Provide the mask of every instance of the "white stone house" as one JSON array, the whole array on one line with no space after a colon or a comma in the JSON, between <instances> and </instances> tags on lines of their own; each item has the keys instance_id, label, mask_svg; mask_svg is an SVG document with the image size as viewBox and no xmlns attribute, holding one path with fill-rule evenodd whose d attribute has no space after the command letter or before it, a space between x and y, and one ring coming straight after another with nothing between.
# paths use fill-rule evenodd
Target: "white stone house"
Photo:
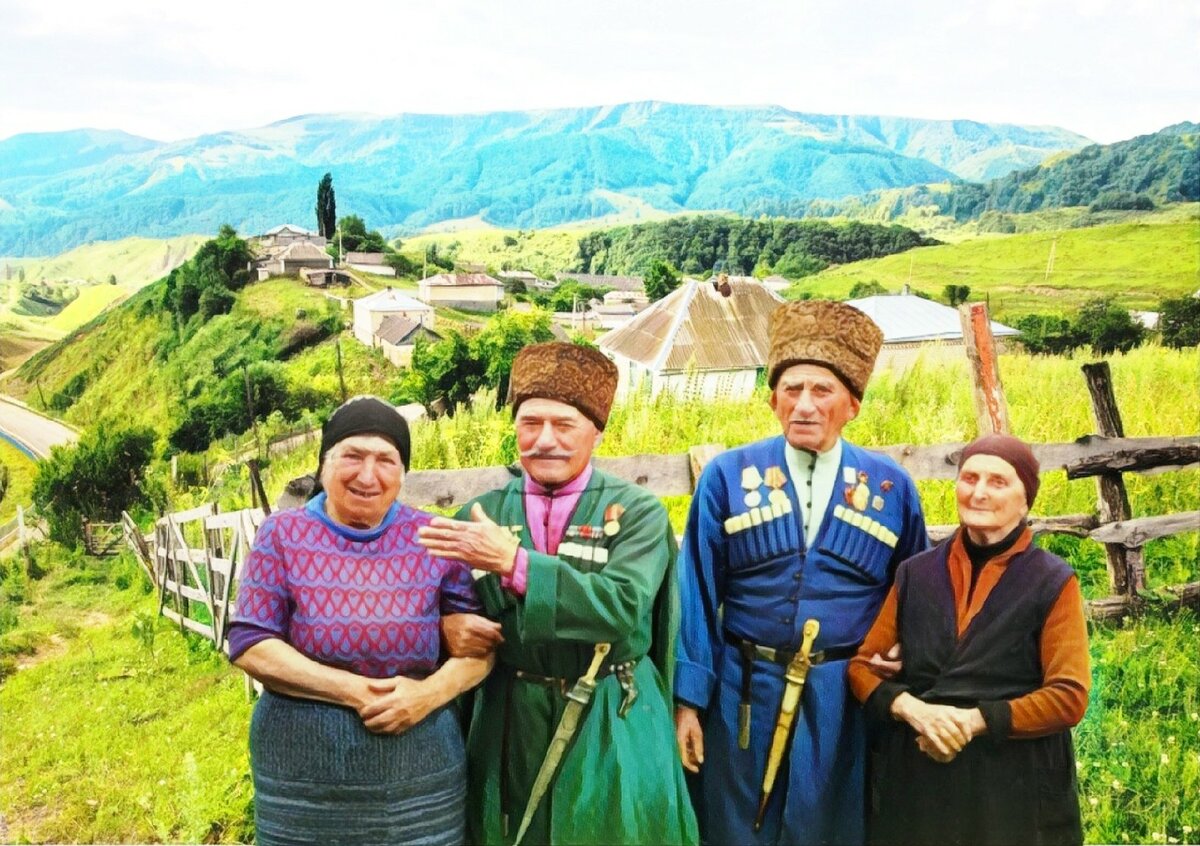
<instances>
[{"instance_id":1,"label":"white stone house","mask_svg":"<svg viewBox=\"0 0 1200 846\"><path fill-rule=\"evenodd\" d=\"M434 308L394 288L388 288L353 301L353 315L352 330L356 339L368 346L376 346L376 332L386 317L392 316L405 318L429 329L434 327L435 319Z\"/></svg>"},{"instance_id":2,"label":"white stone house","mask_svg":"<svg viewBox=\"0 0 1200 846\"><path fill-rule=\"evenodd\" d=\"M418 298L432 306L441 306L474 311L495 311L503 299L504 293L503 283L485 273L444 273L422 279L419 283Z\"/></svg>"}]
</instances>

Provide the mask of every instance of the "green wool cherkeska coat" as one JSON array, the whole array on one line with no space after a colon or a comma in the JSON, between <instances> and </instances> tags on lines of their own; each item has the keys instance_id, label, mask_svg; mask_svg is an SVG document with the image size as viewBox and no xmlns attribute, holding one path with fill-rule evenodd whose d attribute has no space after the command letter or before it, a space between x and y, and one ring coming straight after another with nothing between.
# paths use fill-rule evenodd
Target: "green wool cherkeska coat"
<instances>
[{"instance_id":1,"label":"green wool cherkeska coat","mask_svg":"<svg viewBox=\"0 0 1200 846\"><path fill-rule=\"evenodd\" d=\"M663 505L646 490L595 470L578 502L556 556L535 551L526 525L522 477L477 499L491 519L517 533L529 557L527 592L522 599L502 588L497 574L484 575L475 584L488 615L502 624L504 637L495 670L477 693L469 741L468 837L475 844L510 844L517 832L536 776L567 701L560 686L518 677L516 671L573 680L585 673L597 642L612 643L606 666L634 659L637 697L623 718L618 712L625 694L615 674L603 677L523 843L532 844L698 843L697 830L675 744L670 685L678 607L675 567L676 545ZM622 509L615 533L605 534L605 514ZM468 503L459 515L466 520L472 503Z\"/></svg>"}]
</instances>

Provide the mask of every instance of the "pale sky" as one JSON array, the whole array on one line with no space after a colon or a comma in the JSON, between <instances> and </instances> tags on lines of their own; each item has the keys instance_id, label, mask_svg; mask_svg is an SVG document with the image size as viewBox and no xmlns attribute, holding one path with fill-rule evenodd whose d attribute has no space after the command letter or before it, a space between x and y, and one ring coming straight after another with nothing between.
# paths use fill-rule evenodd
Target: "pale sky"
<instances>
[{"instance_id":1,"label":"pale sky","mask_svg":"<svg viewBox=\"0 0 1200 846\"><path fill-rule=\"evenodd\" d=\"M1200 116L1200 6L1196 0L886 0L826 2L803 0L591 0L354 0L332 3L203 0L166 3L152 0L0 0L0 136L86 127L117 129L159 140L176 140L216 131L256 127L299 114L328 112L445 113L603 105L642 100L728 105L774 104L799 111L835 114L872 114L1061 126L1102 142L1117 141Z\"/></svg>"}]
</instances>

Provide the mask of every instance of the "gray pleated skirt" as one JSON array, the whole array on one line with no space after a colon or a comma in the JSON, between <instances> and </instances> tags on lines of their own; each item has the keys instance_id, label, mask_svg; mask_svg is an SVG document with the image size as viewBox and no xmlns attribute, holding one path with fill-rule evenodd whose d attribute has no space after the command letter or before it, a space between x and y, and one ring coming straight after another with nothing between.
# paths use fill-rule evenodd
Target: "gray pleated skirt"
<instances>
[{"instance_id":1,"label":"gray pleated skirt","mask_svg":"<svg viewBox=\"0 0 1200 846\"><path fill-rule=\"evenodd\" d=\"M465 756L460 728L452 707L441 708L417 726L399 735L377 735L366 730L356 712L345 708L264 692L254 709L250 732L251 767L255 792L256 842L265 846L279 844L420 844L424 846L451 846L464 842Z\"/></svg>"}]
</instances>

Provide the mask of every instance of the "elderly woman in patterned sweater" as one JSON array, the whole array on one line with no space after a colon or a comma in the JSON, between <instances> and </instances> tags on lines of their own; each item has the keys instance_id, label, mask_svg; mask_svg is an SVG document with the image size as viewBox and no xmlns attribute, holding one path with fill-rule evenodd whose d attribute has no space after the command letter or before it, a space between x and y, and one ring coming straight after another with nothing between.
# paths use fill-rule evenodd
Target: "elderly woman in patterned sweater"
<instances>
[{"instance_id":1,"label":"elderly woman in patterned sweater","mask_svg":"<svg viewBox=\"0 0 1200 846\"><path fill-rule=\"evenodd\" d=\"M851 689L883 732L874 770L871 842L915 844L1079 844L1082 840L1071 730L1084 716L1090 684L1087 632L1079 583L1071 567L1057 556L1034 547L1026 518L1038 490L1038 464L1027 444L1009 435L991 434L964 448L955 489L961 526L947 543L902 562L889 595L848 671ZM903 651L903 670L891 681L882 681L870 670L870 657L899 641Z\"/></svg>"},{"instance_id":2,"label":"elderly woman in patterned sweater","mask_svg":"<svg viewBox=\"0 0 1200 846\"><path fill-rule=\"evenodd\" d=\"M262 524L241 576L235 619L229 633L230 660L265 685L254 711L249 735L258 844L287 842L453 844L464 840L465 753L459 724L447 703L482 680L491 667L491 658L452 658L439 665L441 614L480 610L469 571L462 563L430 556L415 535L431 518L396 501L411 453L407 425L393 406L373 397L355 397L336 410L323 428L318 479L323 490L304 507L275 513Z\"/></svg>"}]
</instances>

